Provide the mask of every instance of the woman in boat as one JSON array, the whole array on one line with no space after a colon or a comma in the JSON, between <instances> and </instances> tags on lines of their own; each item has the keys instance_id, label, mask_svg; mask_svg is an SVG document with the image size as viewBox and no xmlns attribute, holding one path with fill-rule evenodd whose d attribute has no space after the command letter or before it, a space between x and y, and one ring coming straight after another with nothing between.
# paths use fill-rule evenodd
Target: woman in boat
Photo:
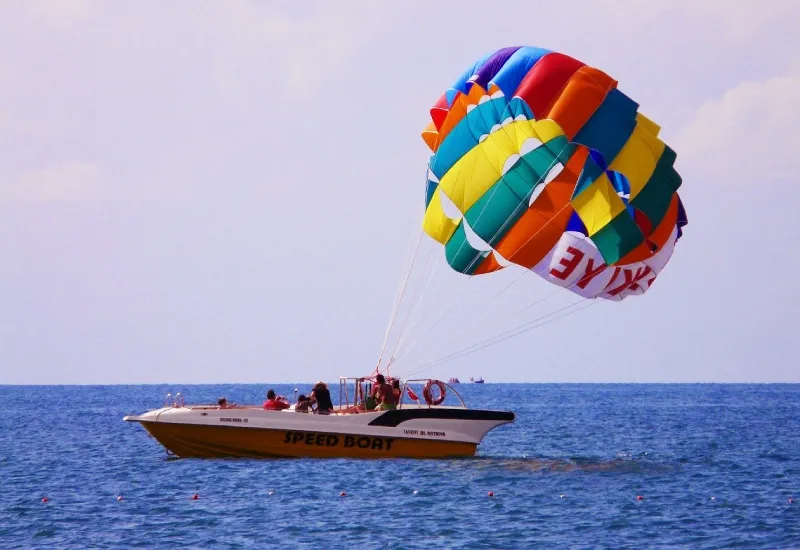
<instances>
[{"instance_id":1,"label":"woman in boat","mask_svg":"<svg viewBox=\"0 0 800 550\"><path fill-rule=\"evenodd\" d=\"M400 402L401 393L400 386L400 381L397 379L393 379L392 382L393 393L395 397L395 405L399 404Z\"/></svg>"},{"instance_id":2,"label":"woman in boat","mask_svg":"<svg viewBox=\"0 0 800 550\"><path fill-rule=\"evenodd\" d=\"M317 404L316 413L319 414L330 414L333 410L333 406L330 394L325 383L321 381L318 381L309 395L310 402Z\"/></svg>"},{"instance_id":3,"label":"woman in boat","mask_svg":"<svg viewBox=\"0 0 800 550\"><path fill-rule=\"evenodd\" d=\"M380 408L382 410L396 409L396 398L392 386L386 382L385 377L381 374L376 375L376 376L376 381L371 392L371 396L376 400L376 408Z\"/></svg>"},{"instance_id":4,"label":"woman in boat","mask_svg":"<svg viewBox=\"0 0 800 550\"><path fill-rule=\"evenodd\" d=\"M298 397L297 402L295 406L295 412L309 412L311 404L310 400L303 394L300 394Z\"/></svg>"}]
</instances>

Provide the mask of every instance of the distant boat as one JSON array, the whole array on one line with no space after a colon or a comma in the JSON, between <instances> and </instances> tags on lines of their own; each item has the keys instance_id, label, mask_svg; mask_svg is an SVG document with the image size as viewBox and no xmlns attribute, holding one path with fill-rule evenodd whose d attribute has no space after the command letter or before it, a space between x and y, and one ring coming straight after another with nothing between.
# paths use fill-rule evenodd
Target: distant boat
<instances>
[{"instance_id":1,"label":"distant boat","mask_svg":"<svg viewBox=\"0 0 800 550\"><path fill-rule=\"evenodd\" d=\"M477 377L479 378L475 379L472 377L470 377L470 381L473 383L479 384L483 384L484 382L485 381L481 378L483 377Z\"/></svg>"},{"instance_id":2,"label":"distant boat","mask_svg":"<svg viewBox=\"0 0 800 550\"><path fill-rule=\"evenodd\" d=\"M448 381L449 384L459 384L460 382L460 380L456 377L451 377Z\"/></svg>"}]
</instances>

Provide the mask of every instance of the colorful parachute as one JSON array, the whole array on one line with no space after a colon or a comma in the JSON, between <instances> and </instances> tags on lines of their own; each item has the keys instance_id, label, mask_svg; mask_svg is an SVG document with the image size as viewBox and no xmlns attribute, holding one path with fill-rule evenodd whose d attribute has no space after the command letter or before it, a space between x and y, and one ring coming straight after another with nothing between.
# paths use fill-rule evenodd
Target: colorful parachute
<instances>
[{"instance_id":1,"label":"colorful parachute","mask_svg":"<svg viewBox=\"0 0 800 550\"><path fill-rule=\"evenodd\" d=\"M617 300L646 291L669 260L688 218L677 192L682 180L674 168L676 153L658 138L660 127L637 111L639 105L617 89L617 81L601 71L560 53L534 47L509 47L485 56L465 71L430 111L432 121L421 135L433 153L429 163L423 231L444 246L447 263L456 271L470 275L486 274L516 263L550 281L584 297Z\"/></svg>"}]
</instances>

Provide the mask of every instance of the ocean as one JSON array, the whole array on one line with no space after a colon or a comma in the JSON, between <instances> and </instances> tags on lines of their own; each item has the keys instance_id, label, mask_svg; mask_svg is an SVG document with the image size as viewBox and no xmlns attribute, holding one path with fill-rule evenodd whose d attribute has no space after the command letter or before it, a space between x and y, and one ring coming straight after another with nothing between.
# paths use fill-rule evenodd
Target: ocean
<instances>
[{"instance_id":1,"label":"ocean","mask_svg":"<svg viewBox=\"0 0 800 550\"><path fill-rule=\"evenodd\" d=\"M749 385L569 384L461 384L456 386L470 408L496 408L515 411L517 421L488 433L475 458L454 460L242 459L210 460L171 458L138 424L122 422L122 417L162 406L166 393L182 392L188 402L211 402L222 396L236 403L261 403L269 386L286 395L310 390L311 383L279 385L0 386L0 548L348 548L751 548L800 549L800 384Z\"/></svg>"}]
</instances>

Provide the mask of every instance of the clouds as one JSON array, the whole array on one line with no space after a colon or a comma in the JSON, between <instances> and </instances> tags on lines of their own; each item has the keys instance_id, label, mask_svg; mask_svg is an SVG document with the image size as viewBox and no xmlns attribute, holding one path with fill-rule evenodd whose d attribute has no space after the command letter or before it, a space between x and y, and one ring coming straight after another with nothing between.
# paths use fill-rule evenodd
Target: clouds
<instances>
[{"instance_id":1,"label":"clouds","mask_svg":"<svg viewBox=\"0 0 800 550\"><path fill-rule=\"evenodd\" d=\"M682 0L666 3L587 0L571 5L509 0L499 10L479 1L338 2L180 1L165 3L84 2L5 3L0 12L0 222L0 287L7 290L0 313L0 383L7 364L26 365L30 381L155 381L166 376L159 365L170 364L169 379L200 380L192 365L203 364L207 381L281 379L286 372L323 378L374 364L401 271L410 226L418 227L428 153L420 136L432 103L463 69L478 56L506 45L533 44L564 52L607 71L661 128L665 141L676 149L690 225L660 283L643 299L570 317L571 324L552 323L512 345L490 348L497 379L552 379L563 374L573 380L664 379L691 379L697 369L691 355L709 339L717 342L718 364L734 364L719 317L738 319L731 297L753 287L747 318L775 328L799 326L785 306L764 307L760 261L743 261L747 250L773 254L770 290L791 288L799 269L780 257L778 241L763 242L760 227L789 232L796 193L777 204L764 185L793 192L786 175L797 171L797 74L798 35L790 26L800 17L800 3L778 0L769 4ZM652 358L652 341L681 342L680 350L621 372L617 339L597 327L625 327L626 354ZM521 368L516 354L546 347L554 352L550 360ZM475 353L443 376L483 368L488 356ZM543 283L523 287L520 309L551 290ZM605 359L578 372L588 349ZM721 201L719 189L735 179L738 194ZM719 377L760 376L744 367ZM453 337L457 328L429 335L432 339ZM754 358L767 346L760 340L752 344ZM685 321L700 316L703 330ZM575 333L586 334L581 346L575 346ZM449 304L462 300L454 290Z\"/></svg>"},{"instance_id":2,"label":"clouds","mask_svg":"<svg viewBox=\"0 0 800 550\"><path fill-rule=\"evenodd\" d=\"M739 184L744 185L760 182L795 179L800 169L800 73L766 79L761 82L744 82L731 89L719 98L705 103L698 108L693 121L674 141L680 153L679 157L682 164L691 163L693 172L711 179L719 185Z\"/></svg>"},{"instance_id":3,"label":"clouds","mask_svg":"<svg viewBox=\"0 0 800 550\"><path fill-rule=\"evenodd\" d=\"M65 164L40 170L26 174L13 183L0 186L0 200L11 200L16 199L40 201L81 200L107 197L110 190L102 170L98 165L87 162L70 162Z\"/></svg>"}]
</instances>

